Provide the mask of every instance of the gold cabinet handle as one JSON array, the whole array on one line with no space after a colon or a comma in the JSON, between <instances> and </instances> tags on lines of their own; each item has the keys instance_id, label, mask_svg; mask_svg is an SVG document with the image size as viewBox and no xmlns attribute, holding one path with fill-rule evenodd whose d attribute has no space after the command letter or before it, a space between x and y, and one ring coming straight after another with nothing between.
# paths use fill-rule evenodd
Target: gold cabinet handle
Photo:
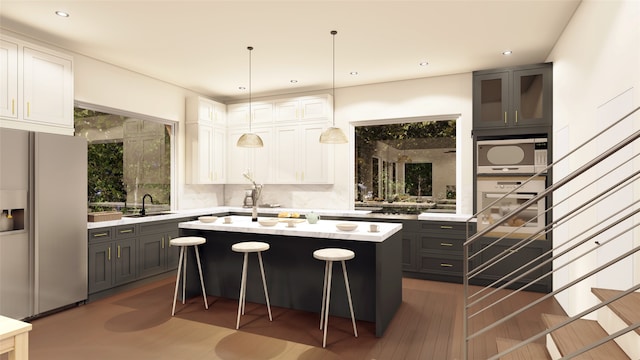
<instances>
[{"instance_id":1,"label":"gold cabinet handle","mask_svg":"<svg viewBox=\"0 0 640 360\"><path fill-rule=\"evenodd\" d=\"M504 112L504 124L507 124L507 112Z\"/></svg>"},{"instance_id":2,"label":"gold cabinet handle","mask_svg":"<svg viewBox=\"0 0 640 360\"><path fill-rule=\"evenodd\" d=\"M130 233L134 230L130 229L126 229L118 231L122 234L126 233Z\"/></svg>"},{"instance_id":3,"label":"gold cabinet handle","mask_svg":"<svg viewBox=\"0 0 640 360\"><path fill-rule=\"evenodd\" d=\"M161 240L161 248L164 249L165 247L165 240L164 235Z\"/></svg>"},{"instance_id":4,"label":"gold cabinet handle","mask_svg":"<svg viewBox=\"0 0 640 360\"><path fill-rule=\"evenodd\" d=\"M453 229L453 226L447 225L442 225L441 224L440 229Z\"/></svg>"},{"instance_id":5,"label":"gold cabinet handle","mask_svg":"<svg viewBox=\"0 0 640 360\"><path fill-rule=\"evenodd\" d=\"M109 247L108 250L108 261L112 260L111 259L111 247Z\"/></svg>"},{"instance_id":6,"label":"gold cabinet handle","mask_svg":"<svg viewBox=\"0 0 640 360\"><path fill-rule=\"evenodd\" d=\"M104 232L106 233L97 233L92 236L94 237L103 237L108 235L108 233Z\"/></svg>"},{"instance_id":7,"label":"gold cabinet handle","mask_svg":"<svg viewBox=\"0 0 640 360\"><path fill-rule=\"evenodd\" d=\"M12 115L15 115L15 99L12 99Z\"/></svg>"},{"instance_id":8,"label":"gold cabinet handle","mask_svg":"<svg viewBox=\"0 0 640 360\"><path fill-rule=\"evenodd\" d=\"M448 263L441 263L440 266L443 267L453 267L453 265Z\"/></svg>"},{"instance_id":9,"label":"gold cabinet handle","mask_svg":"<svg viewBox=\"0 0 640 360\"><path fill-rule=\"evenodd\" d=\"M117 258L119 259L121 256L121 247L119 244L117 247Z\"/></svg>"},{"instance_id":10,"label":"gold cabinet handle","mask_svg":"<svg viewBox=\"0 0 640 360\"><path fill-rule=\"evenodd\" d=\"M518 121L518 112L516 109L515 114L515 122L517 125Z\"/></svg>"},{"instance_id":11,"label":"gold cabinet handle","mask_svg":"<svg viewBox=\"0 0 640 360\"><path fill-rule=\"evenodd\" d=\"M27 115L29 118L30 114L30 102L27 102Z\"/></svg>"},{"instance_id":12,"label":"gold cabinet handle","mask_svg":"<svg viewBox=\"0 0 640 360\"><path fill-rule=\"evenodd\" d=\"M441 242L440 245L442 246L451 247L454 245L451 243L445 243Z\"/></svg>"}]
</instances>

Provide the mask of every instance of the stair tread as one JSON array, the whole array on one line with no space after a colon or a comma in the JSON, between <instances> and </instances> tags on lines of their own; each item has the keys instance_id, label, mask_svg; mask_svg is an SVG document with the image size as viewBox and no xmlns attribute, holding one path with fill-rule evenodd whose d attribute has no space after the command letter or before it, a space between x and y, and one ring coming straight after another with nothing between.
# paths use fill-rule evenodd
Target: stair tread
<instances>
[{"instance_id":1,"label":"stair tread","mask_svg":"<svg viewBox=\"0 0 640 360\"><path fill-rule=\"evenodd\" d=\"M579 319L563 327L552 332L551 335L555 344L563 357L588 345L608 335L604 329L594 320ZM576 359L629 359L620 346L612 340L576 357ZM558 324L570 318L569 317L560 315L542 314L543 321L548 328Z\"/></svg>"},{"instance_id":2,"label":"stair tread","mask_svg":"<svg viewBox=\"0 0 640 360\"><path fill-rule=\"evenodd\" d=\"M529 360L533 359L540 360L546 359L547 360L552 360L544 345L537 343L530 343L500 358L500 360ZM520 340L504 338L496 338L498 352L501 352L521 342Z\"/></svg>"},{"instance_id":3,"label":"stair tread","mask_svg":"<svg viewBox=\"0 0 640 360\"><path fill-rule=\"evenodd\" d=\"M634 292L627 295L620 299L613 302L607 306L628 325L634 324L640 322L640 292ZM623 291L599 288L592 288L592 293L601 301L605 301L615 296L619 295ZM640 335L640 327L635 330Z\"/></svg>"}]
</instances>

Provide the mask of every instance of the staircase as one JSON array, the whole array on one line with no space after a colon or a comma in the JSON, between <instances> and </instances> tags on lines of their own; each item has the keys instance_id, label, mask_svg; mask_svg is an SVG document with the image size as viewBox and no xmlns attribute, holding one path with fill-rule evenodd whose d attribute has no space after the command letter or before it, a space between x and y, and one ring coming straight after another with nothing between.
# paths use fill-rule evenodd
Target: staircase
<instances>
[{"instance_id":1,"label":"staircase","mask_svg":"<svg viewBox=\"0 0 640 360\"><path fill-rule=\"evenodd\" d=\"M476 233L468 231L463 250L464 262L464 289L465 297L463 327L465 342L463 349L463 359L476 359L469 351L495 334L516 333L507 331L509 327L518 326L532 328L531 324L519 323L519 316L530 311L536 311L536 305L548 300L573 301L571 315L539 313L543 326L527 338L495 337L496 353L488 359L605 359L610 360L625 359L640 360L640 276L634 260L640 259L640 199L637 189L640 184L640 130L633 132L621 131L617 126L627 123L626 129L640 127L640 108L636 108L534 176L562 165L566 175L500 220ZM484 237L495 237L488 235L503 221L516 215L543 198L547 199L547 225L541 230L523 239L514 239L507 234L490 243L478 241ZM547 277L554 278L553 291L527 304L519 304L517 308L494 322L486 322L482 314L506 307L515 292L530 291L533 284ZM538 239L554 239L551 249L514 269L512 255ZM477 287L476 279L490 267L494 275L497 269L510 269L490 284ZM611 132L627 136L613 145L607 143ZM492 257L478 255L493 246L506 250L489 252L499 254ZM466 222L469 230L486 209L482 209ZM575 154L586 149L592 152L586 156ZM568 162L577 169L567 172ZM602 152L594 155L594 149ZM527 282L522 279L536 279Z\"/></svg>"}]
</instances>

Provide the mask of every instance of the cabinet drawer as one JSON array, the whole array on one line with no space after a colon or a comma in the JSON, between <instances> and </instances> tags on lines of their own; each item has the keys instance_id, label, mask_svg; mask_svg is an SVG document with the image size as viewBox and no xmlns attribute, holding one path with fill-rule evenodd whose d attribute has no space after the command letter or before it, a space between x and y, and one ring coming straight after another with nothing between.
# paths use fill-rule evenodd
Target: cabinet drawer
<instances>
[{"instance_id":1,"label":"cabinet drawer","mask_svg":"<svg viewBox=\"0 0 640 360\"><path fill-rule=\"evenodd\" d=\"M420 245L422 249L429 250L436 250L450 252L454 252L457 254L462 254L464 239L460 238L437 237L427 236L423 235L419 237L420 241Z\"/></svg>"},{"instance_id":2,"label":"cabinet drawer","mask_svg":"<svg viewBox=\"0 0 640 360\"><path fill-rule=\"evenodd\" d=\"M125 225L116 227L115 234L115 238L118 239L126 238L136 236L137 234L137 227L134 223L130 225Z\"/></svg>"},{"instance_id":3,"label":"cabinet drawer","mask_svg":"<svg viewBox=\"0 0 640 360\"><path fill-rule=\"evenodd\" d=\"M442 233L452 233L466 235L466 222L436 222L426 221L421 224L422 231L426 231Z\"/></svg>"},{"instance_id":4,"label":"cabinet drawer","mask_svg":"<svg viewBox=\"0 0 640 360\"><path fill-rule=\"evenodd\" d=\"M114 228L112 227L108 227L104 228L90 229L88 232L88 238L89 242L97 242L111 240L113 237L113 232Z\"/></svg>"},{"instance_id":5,"label":"cabinet drawer","mask_svg":"<svg viewBox=\"0 0 640 360\"><path fill-rule=\"evenodd\" d=\"M442 257L435 255L422 255L420 259L420 269L427 272L434 271L440 272L461 274L463 270L463 260L460 258L446 257Z\"/></svg>"}]
</instances>

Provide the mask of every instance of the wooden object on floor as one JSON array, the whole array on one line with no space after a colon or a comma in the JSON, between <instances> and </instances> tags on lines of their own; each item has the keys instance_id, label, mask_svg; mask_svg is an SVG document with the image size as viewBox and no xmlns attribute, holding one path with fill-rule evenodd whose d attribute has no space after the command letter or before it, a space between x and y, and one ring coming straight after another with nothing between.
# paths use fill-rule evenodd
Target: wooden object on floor
<instances>
[{"instance_id":1,"label":"wooden object on floor","mask_svg":"<svg viewBox=\"0 0 640 360\"><path fill-rule=\"evenodd\" d=\"M557 349L563 357L581 349L609 335L602 328L595 320L579 319L561 328L554 331L550 334ZM601 345L582 354L577 358L584 359L592 359L627 360L629 358L618 345L612 340ZM541 314L548 329L570 318L562 315Z\"/></svg>"},{"instance_id":2,"label":"wooden object on floor","mask_svg":"<svg viewBox=\"0 0 640 360\"><path fill-rule=\"evenodd\" d=\"M186 291L187 256L186 252L186 248L190 246L194 247L202 292L204 301L205 309L208 309L208 305L204 283L200 258L198 249L198 245L206 243L206 239L202 237L193 237L179 237L170 240L170 246L180 246L180 251L178 269L177 271L175 288L172 311L172 317L175 313L175 308L181 271L183 275L182 284L183 282L182 293L182 302L185 303Z\"/></svg>"},{"instance_id":3,"label":"wooden object on floor","mask_svg":"<svg viewBox=\"0 0 640 360\"><path fill-rule=\"evenodd\" d=\"M335 248L326 248L314 251L313 256L314 258L325 261L325 266L323 292L320 327L324 331L323 336L323 348L326 347L326 339L327 333L330 298L331 284L333 268L333 262L337 260L341 262L348 301L353 327L355 337L358 337L351 295L345 261L355 258L355 253L350 250Z\"/></svg>"},{"instance_id":4,"label":"wooden object on floor","mask_svg":"<svg viewBox=\"0 0 640 360\"><path fill-rule=\"evenodd\" d=\"M269 243L250 241L247 242L242 242L232 245L232 250L236 252L243 253L243 263L241 279L241 283L238 306L238 312L237 316L236 329L239 329L240 316L244 314L245 310L247 279L248 255L250 253L257 253L261 274L263 286L269 318L272 322L272 316L264 269L261 252L268 250L270 247Z\"/></svg>"},{"instance_id":5,"label":"wooden object on floor","mask_svg":"<svg viewBox=\"0 0 640 360\"><path fill-rule=\"evenodd\" d=\"M29 351L28 332L32 329L32 325L28 323L6 317L0 315L0 354L8 354L10 360L27 360L29 357Z\"/></svg>"}]
</instances>

